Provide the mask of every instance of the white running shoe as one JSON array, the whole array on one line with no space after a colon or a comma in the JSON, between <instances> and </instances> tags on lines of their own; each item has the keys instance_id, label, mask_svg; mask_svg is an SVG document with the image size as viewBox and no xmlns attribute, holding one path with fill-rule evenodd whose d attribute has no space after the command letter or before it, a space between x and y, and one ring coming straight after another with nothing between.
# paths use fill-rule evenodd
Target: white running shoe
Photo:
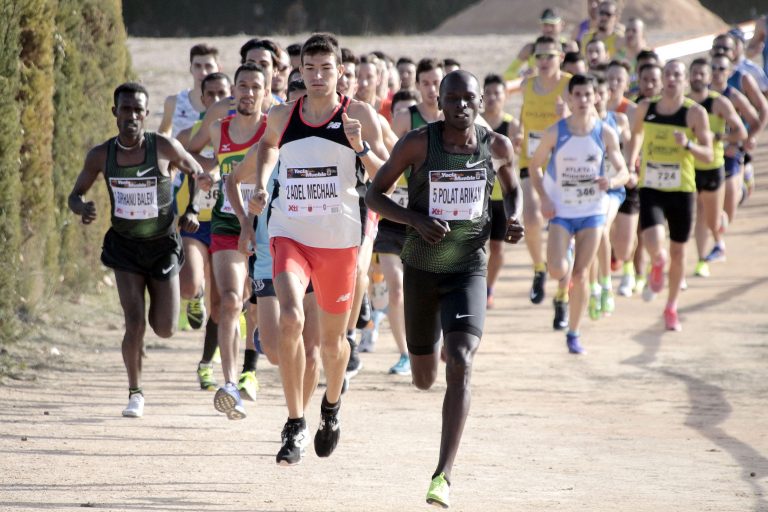
<instances>
[{"instance_id":1,"label":"white running shoe","mask_svg":"<svg viewBox=\"0 0 768 512\"><path fill-rule=\"evenodd\" d=\"M620 284L618 288L618 294L625 297L631 297L635 286L635 279L634 275L630 273L622 276Z\"/></svg>"},{"instance_id":2,"label":"white running shoe","mask_svg":"<svg viewBox=\"0 0 768 512\"><path fill-rule=\"evenodd\" d=\"M128 405L122 412L122 416L127 417L131 417L138 418L143 416L144 402L144 396L140 393L134 393L130 395Z\"/></svg>"}]
</instances>

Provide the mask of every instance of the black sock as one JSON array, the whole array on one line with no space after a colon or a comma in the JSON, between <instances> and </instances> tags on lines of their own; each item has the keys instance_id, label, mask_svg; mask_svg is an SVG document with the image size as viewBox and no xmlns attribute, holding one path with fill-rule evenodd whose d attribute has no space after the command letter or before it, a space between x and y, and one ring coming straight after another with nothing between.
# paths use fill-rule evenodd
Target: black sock
<instances>
[{"instance_id":1,"label":"black sock","mask_svg":"<svg viewBox=\"0 0 768 512\"><path fill-rule=\"evenodd\" d=\"M134 394L141 394L143 397L143 391L141 387L136 387L138 388L129 388L129 398Z\"/></svg>"},{"instance_id":2,"label":"black sock","mask_svg":"<svg viewBox=\"0 0 768 512\"><path fill-rule=\"evenodd\" d=\"M246 349L245 354L243 368L243 372L253 371L256 370L256 365L258 354L255 350L251 349Z\"/></svg>"},{"instance_id":3,"label":"black sock","mask_svg":"<svg viewBox=\"0 0 768 512\"><path fill-rule=\"evenodd\" d=\"M218 324L209 318L206 324L206 329L204 341L204 345L202 357L200 362L204 364L210 364L214 354L218 345L217 333L218 329Z\"/></svg>"},{"instance_id":4,"label":"black sock","mask_svg":"<svg viewBox=\"0 0 768 512\"><path fill-rule=\"evenodd\" d=\"M321 406L322 411L325 412L334 413L338 411L340 406L340 400L333 404L330 403L327 398L327 395L324 394Z\"/></svg>"},{"instance_id":5,"label":"black sock","mask_svg":"<svg viewBox=\"0 0 768 512\"><path fill-rule=\"evenodd\" d=\"M288 418L288 423L291 424L295 424L299 425L303 428L307 427L306 426L305 418L302 416L303 417L292 419L294 418Z\"/></svg>"}]
</instances>

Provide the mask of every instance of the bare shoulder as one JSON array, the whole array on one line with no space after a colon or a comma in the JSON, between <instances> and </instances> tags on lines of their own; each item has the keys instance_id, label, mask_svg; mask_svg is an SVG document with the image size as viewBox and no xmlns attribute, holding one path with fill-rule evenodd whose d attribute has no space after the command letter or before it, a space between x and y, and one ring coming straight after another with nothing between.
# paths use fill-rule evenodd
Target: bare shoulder
<instances>
[{"instance_id":1,"label":"bare shoulder","mask_svg":"<svg viewBox=\"0 0 768 512\"><path fill-rule=\"evenodd\" d=\"M376 118L377 114L374 108L369 104L358 100L352 99L347 109L348 115L352 117L358 118L363 116L368 117L372 119Z\"/></svg>"}]
</instances>

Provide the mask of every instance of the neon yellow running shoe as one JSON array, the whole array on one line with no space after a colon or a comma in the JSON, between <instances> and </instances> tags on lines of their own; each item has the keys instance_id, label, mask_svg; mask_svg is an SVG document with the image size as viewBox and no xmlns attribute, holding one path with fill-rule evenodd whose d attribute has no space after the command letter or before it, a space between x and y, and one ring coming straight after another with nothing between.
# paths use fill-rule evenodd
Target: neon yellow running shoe
<instances>
[{"instance_id":1,"label":"neon yellow running shoe","mask_svg":"<svg viewBox=\"0 0 768 512\"><path fill-rule=\"evenodd\" d=\"M180 309L178 323L178 331L187 331L192 330L187 316L187 301L183 300L181 304Z\"/></svg>"},{"instance_id":2,"label":"neon yellow running shoe","mask_svg":"<svg viewBox=\"0 0 768 512\"><path fill-rule=\"evenodd\" d=\"M211 361L216 364L221 364L221 356L220 347L217 346Z\"/></svg>"},{"instance_id":3,"label":"neon yellow running shoe","mask_svg":"<svg viewBox=\"0 0 768 512\"><path fill-rule=\"evenodd\" d=\"M257 393L259 389L259 385L255 370L241 373L237 387L238 390L241 394L242 398L252 401L256 401Z\"/></svg>"},{"instance_id":4,"label":"neon yellow running shoe","mask_svg":"<svg viewBox=\"0 0 768 512\"><path fill-rule=\"evenodd\" d=\"M710 277L710 269L707 261L701 260L697 262L695 269L694 275L698 277Z\"/></svg>"},{"instance_id":5,"label":"neon yellow running shoe","mask_svg":"<svg viewBox=\"0 0 768 512\"><path fill-rule=\"evenodd\" d=\"M441 473L432 479L426 498L427 504L446 509L450 507L450 498L449 500L450 485L445 477L445 473Z\"/></svg>"},{"instance_id":6,"label":"neon yellow running shoe","mask_svg":"<svg viewBox=\"0 0 768 512\"><path fill-rule=\"evenodd\" d=\"M594 320L598 320L601 315L601 299L600 295L597 295L591 292L588 304L588 312L590 319Z\"/></svg>"},{"instance_id":7,"label":"neon yellow running shoe","mask_svg":"<svg viewBox=\"0 0 768 512\"><path fill-rule=\"evenodd\" d=\"M197 371L198 379L200 386L200 390L215 391L218 389L218 385L215 380L213 373L213 368L211 364L205 364L199 363Z\"/></svg>"},{"instance_id":8,"label":"neon yellow running shoe","mask_svg":"<svg viewBox=\"0 0 768 512\"><path fill-rule=\"evenodd\" d=\"M601 294L600 298L601 304L600 308L603 315L610 315L614 312L615 308L615 301L613 291L609 289L604 288L601 290Z\"/></svg>"}]
</instances>

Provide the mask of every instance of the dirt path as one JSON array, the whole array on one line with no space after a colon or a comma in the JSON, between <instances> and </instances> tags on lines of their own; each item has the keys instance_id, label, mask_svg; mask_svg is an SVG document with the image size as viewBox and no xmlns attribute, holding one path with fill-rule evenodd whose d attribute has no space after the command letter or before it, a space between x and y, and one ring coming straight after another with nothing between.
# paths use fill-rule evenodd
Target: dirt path
<instances>
[{"instance_id":1,"label":"dirt path","mask_svg":"<svg viewBox=\"0 0 768 512\"><path fill-rule=\"evenodd\" d=\"M640 297L618 298L614 316L582 326L587 356L575 357L566 354L563 334L551 331L551 303L535 306L528 301L529 263L524 246L509 248L495 309L490 313L474 372L472 410L454 472L453 509L469 511L745 511L768 512L768 418L764 410L768 393L768 274L765 270L768 242L768 150L759 153L758 190L742 210L728 237L728 263L714 265L709 279L688 278L690 288L681 296L682 333L664 333L661 319L662 299L646 304ZM116 315L112 289L104 306L94 301L61 309L80 313L62 336L70 339L66 371L41 371L35 383L8 381L0 390L0 510L69 510L88 506L102 510L325 511L393 511L425 509L424 497L437 457L443 382L429 392L417 392L406 379L384 374L397 357L393 341L385 329L375 353L362 355L365 367L344 399L341 442L332 458L321 460L310 453L298 468L280 468L273 462L286 412L276 369L260 360L261 393L257 404L247 403L248 419L230 422L212 408L212 393L197 391L195 370L202 344L200 332L181 333L169 341L148 336L149 356L144 365L145 417L136 421L119 417L126 401L125 378L119 347L120 317ZM308 411L308 423L314 427L318 419L319 392Z\"/></svg>"}]
</instances>

